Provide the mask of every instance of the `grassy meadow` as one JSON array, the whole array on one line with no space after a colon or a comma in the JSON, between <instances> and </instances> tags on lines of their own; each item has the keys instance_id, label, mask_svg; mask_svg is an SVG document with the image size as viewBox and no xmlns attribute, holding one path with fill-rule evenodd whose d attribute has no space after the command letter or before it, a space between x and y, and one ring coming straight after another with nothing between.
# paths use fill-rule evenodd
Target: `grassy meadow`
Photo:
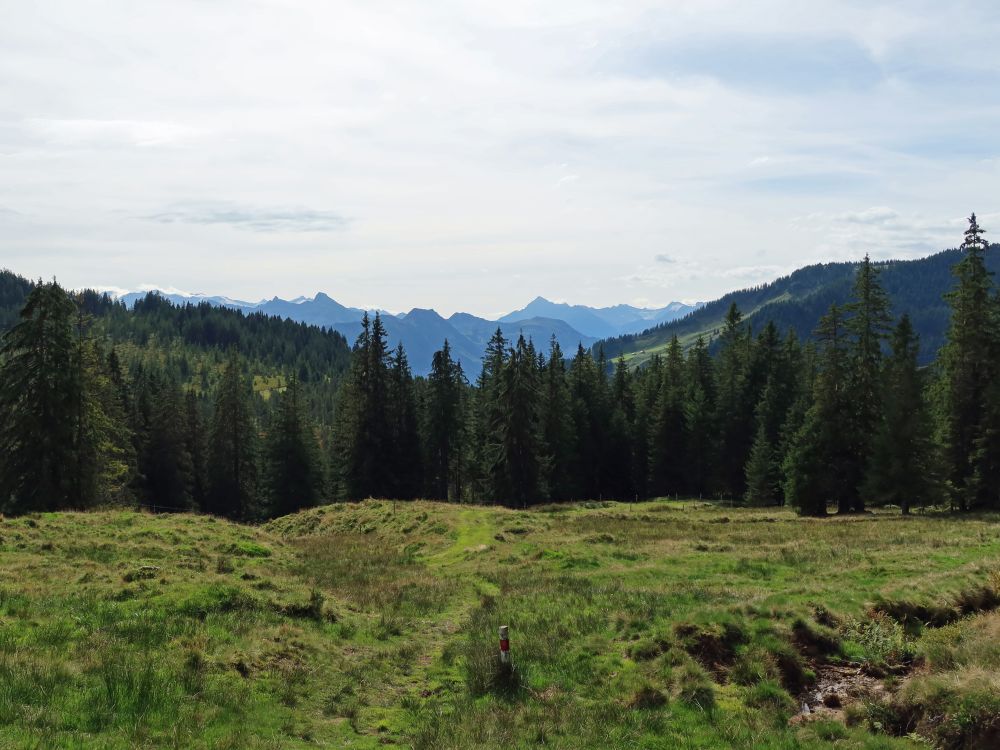
<instances>
[{"instance_id":1,"label":"grassy meadow","mask_svg":"<svg viewBox=\"0 0 1000 750\"><path fill-rule=\"evenodd\" d=\"M901 516L889 512L850 518L802 519L783 509L728 509L697 502L589 503L521 511L463 505L372 501L318 508L253 528L193 515L153 515L122 511L45 514L0 521L0 748L482 748L843 748L1000 748L1000 614L1000 524L997 517ZM514 667L506 670L497 657L497 627L509 624Z\"/></svg>"}]
</instances>

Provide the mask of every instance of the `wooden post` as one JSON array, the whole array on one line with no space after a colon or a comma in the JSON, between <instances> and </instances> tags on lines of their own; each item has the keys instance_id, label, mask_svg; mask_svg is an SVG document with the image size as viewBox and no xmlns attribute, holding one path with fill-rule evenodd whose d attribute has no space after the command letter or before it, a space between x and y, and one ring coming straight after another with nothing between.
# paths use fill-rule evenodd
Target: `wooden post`
<instances>
[{"instance_id":1,"label":"wooden post","mask_svg":"<svg viewBox=\"0 0 1000 750\"><path fill-rule=\"evenodd\" d=\"M501 663L506 664L510 663L510 650L509 641L508 626L499 626L500 652L500 657Z\"/></svg>"}]
</instances>

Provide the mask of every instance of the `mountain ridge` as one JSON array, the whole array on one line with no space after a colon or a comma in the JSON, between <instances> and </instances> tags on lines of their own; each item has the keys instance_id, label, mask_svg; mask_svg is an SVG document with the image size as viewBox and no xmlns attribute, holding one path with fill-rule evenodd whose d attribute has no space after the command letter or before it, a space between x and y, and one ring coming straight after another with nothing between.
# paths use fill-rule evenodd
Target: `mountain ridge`
<instances>
[{"instance_id":1,"label":"mountain ridge","mask_svg":"<svg viewBox=\"0 0 1000 750\"><path fill-rule=\"evenodd\" d=\"M665 349L674 335L686 346L702 335L710 344L722 329L724 317L731 304L736 304L753 330L758 331L771 321L782 331L793 330L802 341L811 338L820 318L828 311L831 304L843 305L850 300L856 270L860 262L845 261L807 265L768 283L728 293L675 320L659 324L639 333L607 338L595 343L593 350L603 349L608 358L624 357L631 365L641 365ZM921 339L920 364L930 363L944 342L950 315L944 296L955 284L951 269L962 258L960 249L948 249L922 258L876 262L881 283L889 297L894 318L907 313ZM995 274L1000 274L1000 245L993 244L987 253L987 267Z\"/></svg>"},{"instance_id":2,"label":"mountain ridge","mask_svg":"<svg viewBox=\"0 0 1000 750\"><path fill-rule=\"evenodd\" d=\"M538 348L546 349L553 335L565 352L572 352L579 346L590 347L601 337L648 325L648 321L676 315L681 311L696 308L678 301L662 308L639 308L628 305L600 308L551 302L539 296L523 309L492 320L459 311L446 318L430 308L417 308L394 314L380 309L389 347L404 344L414 374L426 375L430 369L432 355L448 340L454 357L459 360L470 378L478 371L487 341L499 327L505 337L512 340L522 334L533 340ZM377 311L345 306L324 292L318 292L311 298L301 296L289 301L276 296L254 303L218 295L191 294L153 290L121 294L116 298L129 308L149 294L154 294L179 305L204 303L252 312L259 312L338 331L352 342L361 331L361 321L364 314L372 315ZM583 331L561 315L566 315L583 322ZM553 314L538 314L544 310Z\"/></svg>"}]
</instances>

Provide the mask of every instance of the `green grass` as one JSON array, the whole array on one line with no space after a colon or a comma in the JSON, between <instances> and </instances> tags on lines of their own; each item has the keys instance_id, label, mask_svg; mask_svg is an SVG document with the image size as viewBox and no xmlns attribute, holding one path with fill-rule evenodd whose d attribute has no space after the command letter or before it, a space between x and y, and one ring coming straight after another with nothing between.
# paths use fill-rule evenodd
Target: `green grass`
<instances>
[{"instance_id":1,"label":"green grass","mask_svg":"<svg viewBox=\"0 0 1000 750\"><path fill-rule=\"evenodd\" d=\"M591 503L523 511L415 502L371 501L311 510L253 529L206 517L147 515L121 511L51 514L0 521L0 748L285 748L402 746L420 748L514 747L601 748L898 748L923 746L921 737L946 747L992 747L1000 728L1000 616L990 611L1000 595L1000 526L995 518L884 515L801 520L785 510L728 510L697 502ZM877 691L845 696L847 716L788 723L825 664L854 662L885 684ZM499 663L497 627L510 625L514 666Z\"/></svg>"}]
</instances>

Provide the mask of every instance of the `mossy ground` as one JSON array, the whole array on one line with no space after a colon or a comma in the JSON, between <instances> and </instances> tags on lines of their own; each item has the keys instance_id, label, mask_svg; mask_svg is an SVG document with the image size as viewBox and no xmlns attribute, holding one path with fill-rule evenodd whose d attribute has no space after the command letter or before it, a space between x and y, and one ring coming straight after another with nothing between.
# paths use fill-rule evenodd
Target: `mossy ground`
<instances>
[{"instance_id":1,"label":"mossy ground","mask_svg":"<svg viewBox=\"0 0 1000 750\"><path fill-rule=\"evenodd\" d=\"M116 511L41 515L0 521L0 748L302 748L323 747L800 748L917 748L925 737L957 748L992 741L1000 661L996 635L1000 626L989 592L1000 592L1000 527L996 518L902 517L889 513L852 518L800 519L785 510L728 510L697 502L591 503L524 511L419 502L373 501L314 509L254 529L206 517ZM856 704L853 727L829 721L787 723L823 661L854 661L885 674L892 700ZM510 625L515 669L506 671L496 660L497 626ZM941 619L940 627L922 627L921 613Z\"/></svg>"}]
</instances>

